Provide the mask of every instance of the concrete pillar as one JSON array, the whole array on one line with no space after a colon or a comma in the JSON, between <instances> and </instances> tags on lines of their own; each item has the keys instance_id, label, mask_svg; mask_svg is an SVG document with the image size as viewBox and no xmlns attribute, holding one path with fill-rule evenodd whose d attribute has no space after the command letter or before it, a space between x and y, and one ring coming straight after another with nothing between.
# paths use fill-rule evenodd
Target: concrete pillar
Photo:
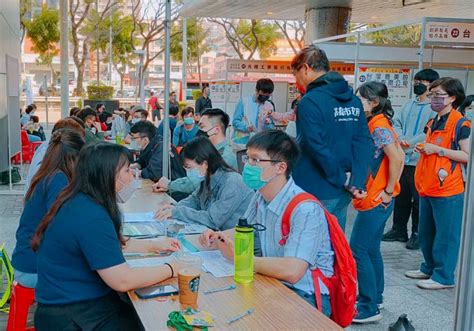
<instances>
[{"instance_id":1,"label":"concrete pillar","mask_svg":"<svg viewBox=\"0 0 474 331\"><path fill-rule=\"evenodd\" d=\"M350 18L352 9L343 7L325 7L323 8L310 8L306 9L305 13L306 25L305 44L309 44L314 40L333 36L341 34L347 33L349 28Z\"/></svg>"}]
</instances>

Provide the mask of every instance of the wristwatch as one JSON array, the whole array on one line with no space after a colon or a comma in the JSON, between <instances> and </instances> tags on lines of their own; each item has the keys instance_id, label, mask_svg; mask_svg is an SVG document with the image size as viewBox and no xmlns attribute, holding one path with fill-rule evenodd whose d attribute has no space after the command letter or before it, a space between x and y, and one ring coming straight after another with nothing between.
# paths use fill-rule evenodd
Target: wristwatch
<instances>
[{"instance_id":1,"label":"wristwatch","mask_svg":"<svg viewBox=\"0 0 474 331\"><path fill-rule=\"evenodd\" d=\"M438 152L438 154L440 157L444 157L445 156L445 152L443 148L440 148Z\"/></svg>"}]
</instances>

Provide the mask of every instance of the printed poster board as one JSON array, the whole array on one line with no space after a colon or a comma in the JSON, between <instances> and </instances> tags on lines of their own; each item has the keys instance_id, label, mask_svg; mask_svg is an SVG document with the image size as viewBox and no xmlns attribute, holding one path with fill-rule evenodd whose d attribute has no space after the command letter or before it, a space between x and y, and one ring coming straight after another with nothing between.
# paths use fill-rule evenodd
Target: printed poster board
<instances>
[{"instance_id":1,"label":"printed poster board","mask_svg":"<svg viewBox=\"0 0 474 331\"><path fill-rule=\"evenodd\" d=\"M367 82L374 81L383 83L387 86L390 100L395 111L401 109L405 103L409 100L411 93L412 85L411 72L411 68L397 68L371 67L363 66L358 68L358 76L357 87Z\"/></svg>"}]
</instances>

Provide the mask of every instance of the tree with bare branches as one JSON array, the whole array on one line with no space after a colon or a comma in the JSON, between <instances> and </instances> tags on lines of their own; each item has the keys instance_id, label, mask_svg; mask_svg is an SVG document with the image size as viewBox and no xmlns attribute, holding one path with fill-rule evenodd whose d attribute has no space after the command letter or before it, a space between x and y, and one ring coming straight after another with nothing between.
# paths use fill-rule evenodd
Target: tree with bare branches
<instances>
[{"instance_id":1,"label":"tree with bare branches","mask_svg":"<svg viewBox=\"0 0 474 331\"><path fill-rule=\"evenodd\" d=\"M85 92L83 86L84 80L85 65L90 52L90 39L94 36L85 32L86 25L90 23L90 15L92 8L93 0L69 0L69 13L71 29L71 42L73 49L72 55L77 71L77 79L76 88L74 94L77 95L81 95ZM120 0L107 0L103 9L98 15L103 19L108 16L110 11Z\"/></svg>"},{"instance_id":2,"label":"tree with bare branches","mask_svg":"<svg viewBox=\"0 0 474 331\"><path fill-rule=\"evenodd\" d=\"M261 58L265 58L276 52L277 48L276 41L282 37L281 33L276 30L278 30L278 26L272 23L260 21L255 19L247 20L225 19L227 18L219 19L209 18L208 21L217 24L223 28L225 32L226 38L240 59L253 59L258 52Z\"/></svg>"},{"instance_id":3,"label":"tree with bare branches","mask_svg":"<svg viewBox=\"0 0 474 331\"><path fill-rule=\"evenodd\" d=\"M273 21L278 26L282 33L285 38L295 54L304 47L304 39L306 31L306 26L305 21Z\"/></svg>"},{"instance_id":4,"label":"tree with bare branches","mask_svg":"<svg viewBox=\"0 0 474 331\"><path fill-rule=\"evenodd\" d=\"M149 66L158 56L164 52L165 48L164 38L165 30L165 16L166 0L135 0L133 5L132 14L134 24L133 29L133 33L137 41L137 47L145 51L144 59L143 72L146 72ZM179 5L173 5L171 13L171 25L178 17ZM163 40L163 42L158 50L155 47L153 51L152 43L154 43L158 40Z\"/></svg>"}]
</instances>

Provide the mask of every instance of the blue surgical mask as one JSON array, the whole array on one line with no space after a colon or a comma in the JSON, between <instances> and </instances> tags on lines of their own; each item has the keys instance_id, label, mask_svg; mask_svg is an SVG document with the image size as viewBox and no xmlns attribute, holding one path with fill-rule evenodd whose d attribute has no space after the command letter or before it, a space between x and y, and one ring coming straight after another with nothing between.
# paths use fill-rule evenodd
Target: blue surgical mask
<instances>
[{"instance_id":1,"label":"blue surgical mask","mask_svg":"<svg viewBox=\"0 0 474 331\"><path fill-rule=\"evenodd\" d=\"M140 120L139 118L133 118L131 122L133 124L135 124L141 121Z\"/></svg>"},{"instance_id":2,"label":"blue surgical mask","mask_svg":"<svg viewBox=\"0 0 474 331\"><path fill-rule=\"evenodd\" d=\"M205 176L200 174L199 170L197 168L194 168L190 169L186 169L186 173L188 178L195 184L197 185L204 181L205 177Z\"/></svg>"},{"instance_id":3,"label":"blue surgical mask","mask_svg":"<svg viewBox=\"0 0 474 331\"><path fill-rule=\"evenodd\" d=\"M263 180L262 177L263 169L258 166L254 166L247 163L247 164L244 165L243 172L242 171L243 182L250 188L254 190L259 190L263 188L269 181L270 180Z\"/></svg>"},{"instance_id":4,"label":"blue surgical mask","mask_svg":"<svg viewBox=\"0 0 474 331\"><path fill-rule=\"evenodd\" d=\"M184 124L186 125L190 125L194 124L194 118L190 117L184 119Z\"/></svg>"}]
</instances>

